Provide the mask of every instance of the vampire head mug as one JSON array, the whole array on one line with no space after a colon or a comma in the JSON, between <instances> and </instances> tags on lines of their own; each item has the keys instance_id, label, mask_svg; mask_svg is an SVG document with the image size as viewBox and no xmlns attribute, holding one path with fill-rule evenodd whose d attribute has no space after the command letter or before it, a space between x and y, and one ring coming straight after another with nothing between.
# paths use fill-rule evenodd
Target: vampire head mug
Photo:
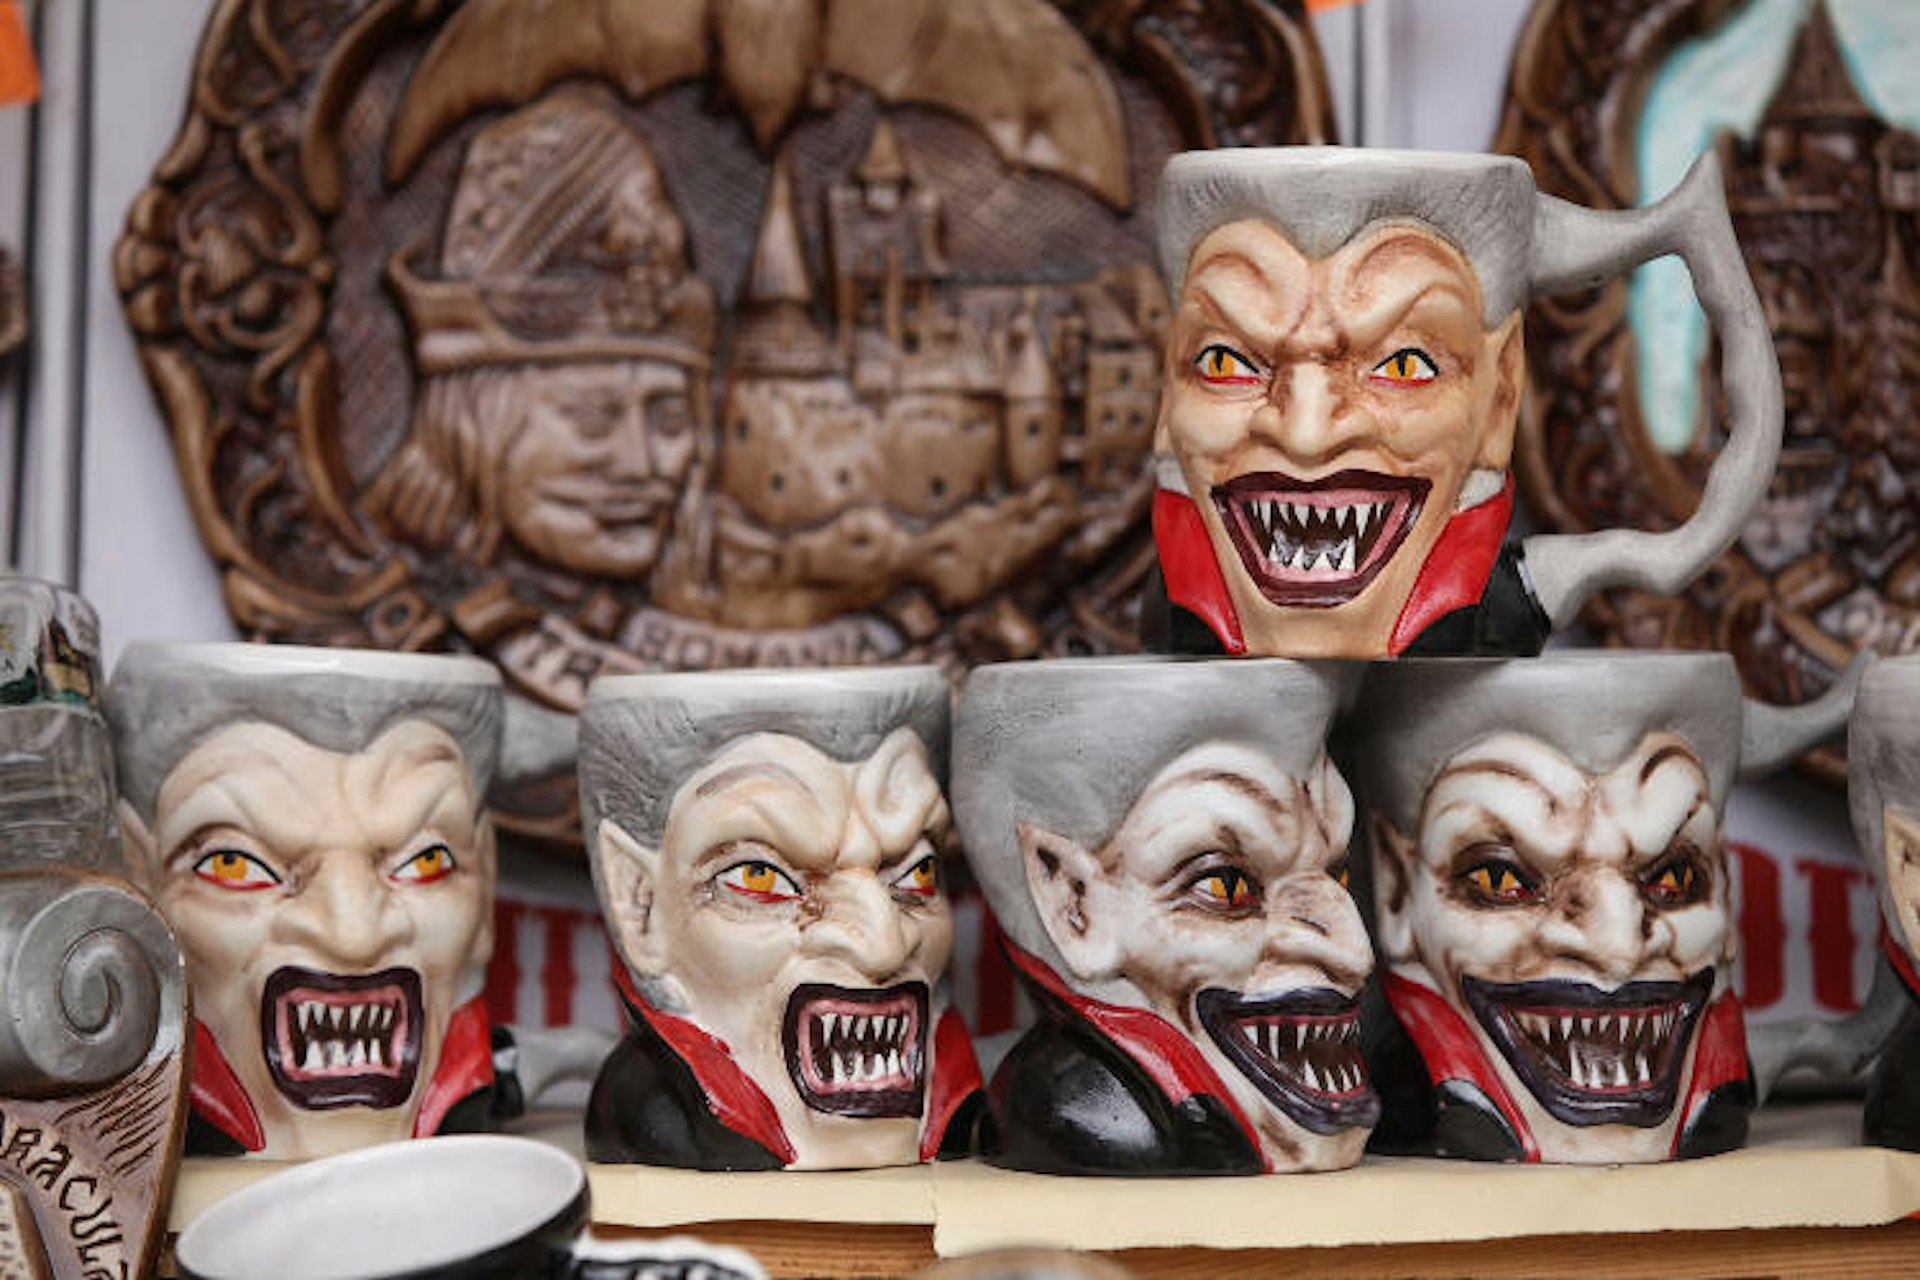
<instances>
[{"instance_id":1,"label":"vampire head mug","mask_svg":"<svg viewBox=\"0 0 1920 1280\"><path fill-rule=\"evenodd\" d=\"M1352 747L1368 842L1375 931L1393 1023L1368 1043L1379 1075L1405 1086L1389 1092L1376 1146L1479 1158L1574 1163L1644 1162L1719 1152L1740 1144L1753 1098L1742 1014L1730 984L1737 946L1722 814L1735 775L1781 765L1844 717L1844 698L1786 710L1743 702L1733 660L1725 654L1554 651L1532 659L1413 659L1368 667L1355 715Z\"/></svg>"},{"instance_id":2,"label":"vampire head mug","mask_svg":"<svg viewBox=\"0 0 1920 1280\"><path fill-rule=\"evenodd\" d=\"M501 683L491 664L471 658L244 644L133 644L121 658L106 692L122 787L119 817L130 869L173 927L185 958L195 1017L192 1150L301 1159L397 1138L482 1126L494 1077L483 986L492 947L497 852L485 798L500 752Z\"/></svg>"},{"instance_id":3,"label":"vampire head mug","mask_svg":"<svg viewBox=\"0 0 1920 1280\"><path fill-rule=\"evenodd\" d=\"M1372 961L1360 914L1344 883L1353 801L1323 742L1342 689L1335 672L1295 662L1070 659L980 667L964 686L955 732L955 807L967 856L1042 1016L1005 1059L990 1087L1001 1164L1044 1172L1122 1174L1257 1173L1346 1167L1358 1159L1379 1107L1360 1056L1359 995Z\"/></svg>"},{"instance_id":4,"label":"vampire head mug","mask_svg":"<svg viewBox=\"0 0 1920 1280\"><path fill-rule=\"evenodd\" d=\"M1601 213L1537 194L1525 162L1498 156L1313 147L1190 151L1168 161L1158 197L1159 248L1173 303L1156 446L1154 529L1169 604L1169 643L1174 649L1298 657L1373 658L1404 654L1532 654L1602 586L1674 593L1731 545L1770 482L1783 428L1780 376L1767 325L1730 227L1716 162L1709 154L1668 198L1647 209ZM1510 460L1525 376L1522 311L1529 296L1584 289L1666 252L1682 255L1720 340L1730 425L1696 514L1668 533L1616 530L1505 542L1513 505Z\"/></svg>"},{"instance_id":5,"label":"vampire head mug","mask_svg":"<svg viewBox=\"0 0 1920 1280\"><path fill-rule=\"evenodd\" d=\"M620 957L631 1031L602 1069L588 1108L588 1150L593 1159L712 1168L855 1167L916 1163L969 1133L980 1083L971 1045L943 984L954 936L942 865L952 826L945 792L950 687L937 667L660 674L604 678L592 684L579 735L582 809L597 891Z\"/></svg>"}]
</instances>

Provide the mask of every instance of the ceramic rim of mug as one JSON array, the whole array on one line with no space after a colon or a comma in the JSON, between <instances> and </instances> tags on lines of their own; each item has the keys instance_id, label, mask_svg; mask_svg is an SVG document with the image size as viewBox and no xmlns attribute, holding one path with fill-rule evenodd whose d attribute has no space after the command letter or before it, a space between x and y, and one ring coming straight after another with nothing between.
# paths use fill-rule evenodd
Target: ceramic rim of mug
<instances>
[{"instance_id":1,"label":"ceramic rim of mug","mask_svg":"<svg viewBox=\"0 0 1920 1280\"><path fill-rule=\"evenodd\" d=\"M318 1159L267 1177L219 1201L188 1224L175 1246L175 1262L186 1280L421 1280L482 1274L534 1254L547 1256L564 1251L589 1220L589 1188L585 1170L572 1156L543 1142L501 1135L461 1135L386 1143ZM462 1181L477 1175L496 1195L460 1194Z\"/></svg>"},{"instance_id":2,"label":"ceramic rim of mug","mask_svg":"<svg viewBox=\"0 0 1920 1280\"><path fill-rule=\"evenodd\" d=\"M269 679L286 676L340 674L365 678L456 684L500 684L498 669L486 660L468 655L397 652L375 649L272 644L238 641L186 641L140 640L128 645L128 653L143 651L228 667L236 675Z\"/></svg>"},{"instance_id":3,"label":"ceramic rim of mug","mask_svg":"<svg viewBox=\"0 0 1920 1280\"><path fill-rule=\"evenodd\" d=\"M853 692L883 693L938 675L945 678L941 668L933 664L859 666L734 668L699 671L652 672L598 676L587 687L586 705L672 695L690 690L707 691L757 685L761 688L835 686Z\"/></svg>"}]
</instances>

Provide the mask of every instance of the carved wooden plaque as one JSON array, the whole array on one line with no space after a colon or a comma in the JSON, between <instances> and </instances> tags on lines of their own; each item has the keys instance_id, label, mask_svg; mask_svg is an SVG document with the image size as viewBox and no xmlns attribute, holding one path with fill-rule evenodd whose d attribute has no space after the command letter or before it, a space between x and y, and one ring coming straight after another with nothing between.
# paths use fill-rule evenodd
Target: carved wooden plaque
<instances>
[{"instance_id":1,"label":"carved wooden plaque","mask_svg":"<svg viewBox=\"0 0 1920 1280\"><path fill-rule=\"evenodd\" d=\"M1819 694L1856 651L1906 652L1920 646L1920 367L1920 296L1911 267L1920 244L1920 137L1877 113L1863 94L1825 0L1791 14L1792 29L1769 30L1753 19L1779 17L1735 0L1611 0L1607 4L1540 0L1522 34L1497 147L1529 160L1543 190L1599 207L1625 207L1644 197L1637 177L1649 147L1661 146L1663 68L1703 68L1709 52L1757 88L1750 127L1707 134L1723 161L1732 220L1776 338L1786 395L1786 440L1773 487L1737 545L1681 599L1612 592L1588 612L1610 643L1730 650L1752 695L1791 704ZM1677 449L1659 442L1644 410L1647 342L1631 325L1626 284L1534 307L1526 324L1533 403L1521 426L1516 469L1536 515L1551 528L1671 527L1694 508L1721 428L1713 359L1701 363L1692 439ZM1863 42L1875 21L1920 28L1920 10L1857 4ZM1837 750L1814 757L1823 775L1843 778ZM1783 54L1778 80L1767 81L1767 48Z\"/></svg>"},{"instance_id":2,"label":"carved wooden plaque","mask_svg":"<svg viewBox=\"0 0 1920 1280\"><path fill-rule=\"evenodd\" d=\"M186 125L131 210L115 268L144 364L169 421L194 513L241 629L268 640L478 651L501 664L512 686L553 707L573 708L596 673L657 668L986 659L1132 648L1136 591L1151 561L1146 474L1166 303L1150 253L1151 190L1166 155L1193 146L1326 140L1331 128L1324 74L1300 3L1228 0L220 0L202 38ZM562 821L557 793L519 797L523 826Z\"/></svg>"}]
</instances>

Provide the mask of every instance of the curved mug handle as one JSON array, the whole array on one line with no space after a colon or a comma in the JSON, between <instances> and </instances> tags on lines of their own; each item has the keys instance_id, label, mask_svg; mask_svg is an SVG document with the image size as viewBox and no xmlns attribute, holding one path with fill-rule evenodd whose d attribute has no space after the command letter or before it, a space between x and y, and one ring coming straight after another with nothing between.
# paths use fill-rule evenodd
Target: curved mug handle
<instances>
[{"instance_id":1,"label":"curved mug handle","mask_svg":"<svg viewBox=\"0 0 1920 1280\"><path fill-rule=\"evenodd\" d=\"M1687 266L1696 293L1722 345L1721 382L1730 410L1729 437L1712 464L1697 512L1675 529L1663 533L1618 529L1567 535L1537 535L1524 540L1524 564L1538 603L1556 630L1572 621L1583 603L1598 590L1619 585L1666 596L1678 592L1732 544L1769 486L1781 447L1784 405L1779 367L1768 324L1731 227L1718 159L1710 152L1697 159L1682 183L1653 207L1622 211L1597 211L1549 196L1537 196L1530 281L1536 294L1582 290L1661 255L1678 254Z\"/></svg>"}]
</instances>

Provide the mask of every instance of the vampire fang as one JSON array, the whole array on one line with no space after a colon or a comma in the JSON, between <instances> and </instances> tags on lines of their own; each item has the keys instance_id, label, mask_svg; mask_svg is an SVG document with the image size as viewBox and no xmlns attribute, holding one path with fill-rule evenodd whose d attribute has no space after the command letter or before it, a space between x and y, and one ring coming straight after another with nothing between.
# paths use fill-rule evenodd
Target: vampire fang
<instances>
[{"instance_id":1,"label":"vampire fang","mask_svg":"<svg viewBox=\"0 0 1920 1280\"><path fill-rule=\"evenodd\" d=\"M912 982L878 990L846 988L825 984L803 984L790 996L783 1024L783 1043L788 1069L803 1102L815 1110L853 1117L916 1117L922 1114L925 1074L928 989L924 983Z\"/></svg>"},{"instance_id":2,"label":"vampire fang","mask_svg":"<svg viewBox=\"0 0 1920 1280\"><path fill-rule=\"evenodd\" d=\"M1527 1088L1553 1117L1568 1125L1626 1124L1644 1128L1661 1124L1673 1110L1686 1051L1699 1015L1711 994L1714 970L1708 967L1683 982L1633 982L1609 991L1571 980L1544 980L1507 984L1464 977L1461 984L1469 1007Z\"/></svg>"},{"instance_id":3,"label":"vampire fang","mask_svg":"<svg viewBox=\"0 0 1920 1280\"><path fill-rule=\"evenodd\" d=\"M261 1013L262 1042L269 1070L279 1090L301 1108L320 1110L355 1105L387 1109L401 1104L412 1094L419 1062L423 1020L420 977L411 969L395 968L368 975L341 975L296 967L276 969L265 984Z\"/></svg>"},{"instance_id":4,"label":"vampire fang","mask_svg":"<svg viewBox=\"0 0 1920 1280\"><path fill-rule=\"evenodd\" d=\"M1277 472L1248 473L1213 489L1213 500L1230 539L1255 587L1273 604L1288 607L1332 607L1356 597L1386 565L1409 534L1425 502L1431 483L1425 479L1349 469L1309 482Z\"/></svg>"},{"instance_id":5,"label":"vampire fang","mask_svg":"<svg viewBox=\"0 0 1920 1280\"><path fill-rule=\"evenodd\" d=\"M1196 996L1196 1010L1203 1027L1230 1061L1279 1109L1311 1132L1326 1134L1375 1124L1381 1110L1361 1057L1358 1001L1329 989L1310 989L1273 997L1251 997L1212 987Z\"/></svg>"}]
</instances>

